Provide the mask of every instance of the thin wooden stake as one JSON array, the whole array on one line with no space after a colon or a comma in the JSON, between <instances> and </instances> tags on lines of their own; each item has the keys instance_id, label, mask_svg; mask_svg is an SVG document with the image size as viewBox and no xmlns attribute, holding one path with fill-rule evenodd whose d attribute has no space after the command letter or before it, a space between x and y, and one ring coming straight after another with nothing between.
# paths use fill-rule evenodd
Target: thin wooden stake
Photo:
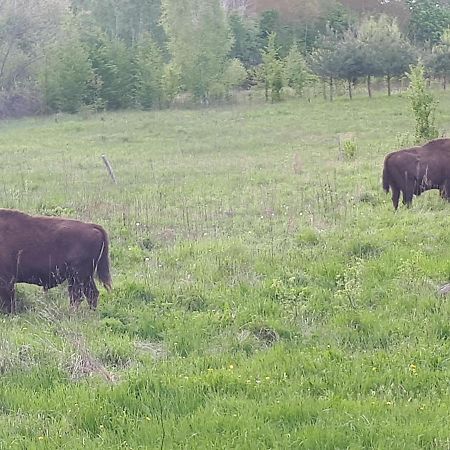
<instances>
[{"instance_id":1,"label":"thin wooden stake","mask_svg":"<svg viewBox=\"0 0 450 450\"><path fill-rule=\"evenodd\" d=\"M114 174L114 172L111 165L106 156L107 155L102 155L101 157L105 165L112 180L116 185L117 183L116 178Z\"/></svg>"}]
</instances>

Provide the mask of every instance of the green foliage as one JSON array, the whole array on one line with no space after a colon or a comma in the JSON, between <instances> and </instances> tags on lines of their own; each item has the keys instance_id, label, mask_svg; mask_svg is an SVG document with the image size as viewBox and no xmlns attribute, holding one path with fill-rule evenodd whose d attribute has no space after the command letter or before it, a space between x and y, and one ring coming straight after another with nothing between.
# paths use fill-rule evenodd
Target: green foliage
<instances>
[{"instance_id":1,"label":"green foliage","mask_svg":"<svg viewBox=\"0 0 450 450\"><path fill-rule=\"evenodd\" d=\"M351 139L345 139L343 143L343 154L345 159L350 160L354 159L356 155L357 151L357 145L355 141Z\"/></svg>"},{"instance_id":2,"label":"green foliage","mask_svg":"<svg viewBox=\"0 0 450 450\"><path fill-rule=\"evenodd\" d=\"M338 2L329 10L326 17L326 21L327 25L334 33L338 35L342 35L351 28L354 21L354 18L349 10L340 3Z\"/></svg>"},{"instance_id":3,"label":"green foliage","mask_svg":"<svg viewBox=\"0 0 450 450\"><path fill-rule=\"evenodd\" d=\"M390 79L395 76L402 76L408 68L414 61L415 56L412 48L402 35L395 19L390 18L385 15L382 15L375 19L371 17L363 20L358 28L358 38L363 43L364 61L365 66L363 72L368 76L383 76L387 78L388 84L388 93L390 96L391 91L390 84Z\"/></svg>"},{"instance_id":4,"label":"green foliage","mask_svg":"<svg viewBox=\"0 0 450 450\"><path fill-rule=\"evenodd\" d=\"M109 38L104 35L100 35L94 47L91 48L90 60L94 71L101 81L99 95L108 109L117 109L130 107L134 101L136 89L135 81L136 79L135 68L133 64L133 56L122 40L115 38Z\"/></svg>"},{"instance_id":5,"label":"green foliage","mask_svg":"<svg viewBox=\"0 0 450 450\"><path fill-rule=\"evenodd\" d=\"M169 39L169 48L175 64L180 68L184 86L189 92L193 94L195 99L205 102L209 101L212 89L218 91L217 86L223 85L223 76L232 42L230 33L224 12L218 0L207 0L200 2L193 0L163 0L163 6L164 10L163 23Z\"/></svg>"},{"instance_id":6,"label":"green foliage","mask_svg":"<svg viewBox=\"0 0 450 450\"><path fill-rule=\"evenodd\" d=\"M353 2L307 1L267 2L248 6L246 13L236 1L207 0L129 0L121 3L116 0L36 0L31 4L24 0L5 0L0 5L0 117L56 110L89 112L105 109L114 110L133 107L148 109L171 104L179 93L185 93L182 101L208 102L228 96L235 79L248 88L257 84L258 74L265 84L266 97L274 102L280 100L285 85L299 94L304 90L306 73L303 56L315 74L330 84L330 98L341 89L340 80L345 80L350 97L360 78L365 76L370 96L372 77L385 77L391 95L391 78L402 76L410 64L415 62L415 51L402 35L394 17L382 14L364 15L368 12L386 12L401 17L402 30L408 27L414 42L433 46L433 55L425 59L432 73L444 78L445 85L448 60L441 37L450 23L450 8L441 2L435 4L429 0L407 1L412 19L405 24L405 6L398 2L387 2L370 5L358 5ZM78 41L63 42L63 24L72 20L80 26ZM234 60L239 60L247 71L247 83L241 83L243 71ZM81 65L78 75L73 68L79 61ZM288 62L285 67L275 61ZM64 51L70 46L74 53ZM271 68L266 72L268 60ZM87 80L85 90L82 79Z\"/></svg>"},{"instance_id":7,"label":"green foliage","mask_svg":"<svg viewBox=\"0 0 450 450\"><path fill-rule=\"evenodd\" d=\"M412 40L430 48L434 45L438 43L444 30L450 26L450 9L448 5L430 0L406 0L411 15L408 26L410 36Z\"/></svg>"},{"instance_id":8,"label":"green foliage","mask_svg":"<svg viewBox=\"0 0 450 450\"><path fill-rule=\"evenodd\" d=\"M433 75L437 77L442 77L444 80L444 88L447 79L450 74L450 27L442 33L441 37L440 42L433 47L431 54L427 57L426 61L426 65Z\"/></svg>"},{"instance_id":9,"label":"green foliage","mask_svg":"<svg viewBox=\"0 0 450 450\"><path fill-rule=\"evenodd\" d=\"M284 77L286 85L294 89L297 95L302 95L304 89L307 83L311 81L312 75L308 68L305 60L296 42L291 48L284 62Z\"/></svg>"},{"instance_id":10,"label":"green foliage","mask_svg":"<svg viewBox=\"0 0 450 450\"><path fill-rule=\"evenodd\" d=\"M72 9L77 16L87 16L98 25L102 32L112 39L118 39L124 42L129 46L139 43L146 35L150 34L152 38L160 48L165 42L165 38L164 31L160 23L161 11L161 0L131 0L124 2L118 2L114 0L70 0Z\"/></svg>"},{"instance_id":11,"label":"green foliage","mask_svg":"<svg viewBox=\"0 0 450 450\"><path fill-rule=\"evenodd\" d=\"M344 33L343 38L336 45L332 59L335 63L334 69L336 77L347 81L349 98L352 98L352 85L358 78L366 74L366 61L364 49L362 43L358 40L353 31L350 30Z\"/></svg>"},{"instance_id":12,"label":"green foliage","mask_svg":"<svg viewBox=\"0 0 450 450\"><path fill-rule=\"evenodd\" d=\"M391 92L391 78L403 75L406 70L415 60L415 55L413 49L402 36L395 20L382 15L375 19L370 17L362 20L358 27L343 32L339 35L330 29L321 39L316 50L311 54L311 65L314 72L321 77L330 79L334 78L347 80L349 95L352 96L352 85L358 78L367 77L369 95L371 95L371 76L386 77L389 96Z\"/></svg>"},{"instance_id":13,"label":"green foliage","mask_svg":"<svg viewBox=\"0 0 450 450\"><path fill-rule=\"evenodd\" d=\"M171 63L164 65L163 69L162 80L162 84L164 96L165 101L170 105L178 94L182 91L181 78L181 69L174 63Z\"/></svg>"},{"instance_id":14,"label":"green foliage","mask_svg":"<svg viewBox=\"0 0 450 450\"><path fill-rule=\"evenodd\" d=\"M228 20L233 39L232 40L232 45L229 57L239 59L246 68L255 66L261 62L261 57L259 49L258 34L258 27L255 21L240 14L234 13L229 15Z\"/></svg>"},{"instance_id":15,"label":"green foliage","mask_svg":"<svg viewBox=\"0 0 450 450\"><path fill-rule=\"evenodd\" d=\"M246 80L247 76L247 72L244 66L239 59L232 59L229 63L224 72L224 85L226 90L228 91L235 87L239 87Z\"/></svg>"},{"instance_id":16,"label":"green foliage","mask_svg":"<svg viewBox=\"0 0 450 450\"><path fill-rule=\"evenodd\" d=\"M259 28L261 44L261 48L267 48L270 44L271 35L274 42L272 45L277 45L278 48L280 44L277 42L277 35L280 31L280 17L279 13L274 9L270 9L272 10L267 10L262 13L259 22Z\"/></svg>"},{"instance_id":17,"label":"green foliage","mask_svg":"<svg viewBox=\"0 0 450 450\"><path fill-rule=\"evenodd\" d=\"M94 82L94 73L88 57L88 53L80 38L80 34L76 23L72 23L67 25L63 33L57 43L48 47L46 54L44 67L40 82L44 93L45 102L47 111L51 112L55 112L59 111L73 113L78 112L83 104L87 99L90 84Z\"/></svg>"},{"instance_id":18,"label":"green foliage","mask_svg":"<svg viewBox=\"0 0 450 450\"><path fill-rule=\"evenodd\" d=\"M276 102L281 100L281 92L283 85L283 63L279 57L278 48L276 44L276 33L271 33L268 38L268 43L262 52L262 78L264 83L266 100L268 100L270 91L271 102Z\"/></svg>"},{"instance_id":19,"label":"green foliage","mask_svg":"<svg viewBox=\"0 0 450 450\"><path fill-rule=\"evenodd\" d=\"M295 20L281 16L277 8L262 10L259 20L259 37L258 41L260 50L266 48L269 44L269 38L272 33L276 34L275 42L281 58L286 57L290 49L296 42L300 43L305 51L311 50L317 38L318 30L318 25L315 20L304 20L303 15L299 13L299 19ZM294 8L298 8L297 4Z\"/></svg>"},{"instance_id":20,"label":"green foliage","mask_svg":"<svg viewBox=\"0 0 450 450\"><path fill-rule=\"evenodd\" d=\"M20 0L5 0L0 3L0 117L17 116L40 113L47 107L43 103L43 90L39 84L41 74L44 72L50 43L56 41L56 35L64 35L63 27L66 17L66 5L56 0L36 0L32 2ZM75 108L77 102L72 100ZM74 62L67 58L68 63ZM73 85L72 90L76 89Z\"/></svg>"},{"instance_id":21,"label":"green foliage","mask_svg":"<svg viewBox=\"0 0 450 450\"><path fill-rule=\"evenodd\" d=\"M427 140L435 138L438 136L438 131L435 125L435 119L434 115L437 104L437 101L426 85L426 82L424 74L424 65L420 62L415 66L411 66L408 75L410 82L410 87L408 91L409 96L416 123L415 132L415 138L418 143L426 139Z\"/></svg>"},{"instance_id":22,"label":"green foliage","mask_svg":"<svg viewBox=\"0 0 450 450\"><path fill-rule=\"evenodd\" d=\"M136 101L145 109L149 109L153 107L161 107L163 95L163 77L164 71L163 60L160 49L156 45L154 41L148 36L140 42L136 49L135 65L136 75Z\"/></svg>"},{"instance_id":23,"label":"green foliage","mask_svg":"<svg viewBox=\"0 0 450 450\"><path fill-rule=\"evenodd\" d=\"M327 79L336 77L338 72L338 66L340 62L337 55L337 50L339 42L335 34L328 30L328 32L321 37L316 49L312 52L310 60L311 60L311 67L314 73L320 77Z\"/></svg>"}]
</instances>

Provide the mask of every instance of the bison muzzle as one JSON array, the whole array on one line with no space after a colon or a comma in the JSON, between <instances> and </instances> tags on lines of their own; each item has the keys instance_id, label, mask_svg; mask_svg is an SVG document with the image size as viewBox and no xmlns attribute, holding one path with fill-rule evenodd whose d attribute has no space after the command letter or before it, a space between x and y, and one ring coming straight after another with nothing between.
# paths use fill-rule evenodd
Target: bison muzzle
<instances>
[{"instance_id":1,"label":"bison muzzle","mask_svg":"<svg viewBox=\"0 0 450 450\"><path fill-rule=\"evenodd\" d=\"M5 312L15 312L15 283L26 283L42 286L45 291L67 281L71 307L77 308L84 296L92 309L96 309L99 293L94 280L95 273L108 291L112 285L109 266L109 246L107 233L100 225L56 217L33 216L14 210L0 209L0 307Z\"/></svg>"},{"instance_id":2,"label":"bison muzzle","mask_svg":"<svg viewBox=\"0 0 450 450\"><path fill-rule=\"evenodd\" d=\"M444 138L431 141L422 146L409 148L390 153L385 157L382 179L383 177L383 188L387 194L391 189L394 209L398 208L400 193L402 193L402 199L403 203L410 208L414 194L418 196L422 193L431 189L439 189L441 197L450 200L450 139Z\"/></svg>"}]
</instances>

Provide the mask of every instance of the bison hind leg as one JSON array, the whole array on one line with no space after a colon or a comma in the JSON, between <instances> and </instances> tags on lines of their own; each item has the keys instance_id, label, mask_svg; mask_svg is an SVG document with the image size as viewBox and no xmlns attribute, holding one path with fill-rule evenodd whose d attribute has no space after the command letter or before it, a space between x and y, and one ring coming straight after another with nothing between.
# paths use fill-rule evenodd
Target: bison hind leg
<instances>
[{"instance_id":1,"label":"bison hind leg","mask_svg":"<svg viewBox=\"0 0 450 450\"><path fill-rule=\"evenodd\" d=\"M70 306L71 308L77 310L82 300L83 296L83 284L76 280L72 280L69 282L68 289L69 294Z\"/></svg>"},{"instance_id":2,"label":"bison hind leg","mask_svg":"<svg viewBox=\"0 0 450 450\"><path fill-rule=\"evenodd\" d=\"M392 187L392 202L395 210L397 210L399 202L400 192L400 190L396 188Z\"/></svg>"},{"instance_id":3,"label":"bison hind leg","mask_svg":"<svg viewBox=\"0 0 450 450\"><path fill-rule=\"evenodd\" d=\"M93 279L92 277L85 285L84 288L84 294L86 297L89 305L91 309L95 310L97 306L98 302L99 292Z\"/></svg>"},{"instance_id":4,"label":"bison hind leg","mask_svg":"<svg viewBox=\"0 0 450 450\"><path fill-rule=\"evenodd\" d=\"M439 190L441 198L445 199L448 201L450 201L450 180L448 180L444 182L443 185L439 186Z\"/></svg>"},{"instance_id":5,"label":"bison hind leg","mask_svg":"<svg viewBox=\"0 0 450 450\"><path fill-rule=\"evenodd\" d=\"M403 191L403 196L402 200L403 204L407 206L409 208L411 207L413 196L413 189L408 189Z\"/></svg>"},{"instance_id":6,"label":"bison hind leg","mask_svg":"<svg viewBox=\"0 0 450 450\"><path fill-rule=\"evenodd\" d=\"M0 286L0 311L7 313L14 313L16 309L15 298L15 289L14 285L9 286Z\"/></svg>"}]
</instances>

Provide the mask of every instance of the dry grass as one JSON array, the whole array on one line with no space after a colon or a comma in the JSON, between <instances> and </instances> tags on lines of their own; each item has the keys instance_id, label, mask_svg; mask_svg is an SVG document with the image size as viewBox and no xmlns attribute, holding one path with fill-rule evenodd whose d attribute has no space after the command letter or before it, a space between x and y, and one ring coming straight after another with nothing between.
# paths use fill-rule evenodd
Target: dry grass
<instances>
[{"instance_id":1,"label":"dry grass","mask_svg":"<svg viewBox=\"0 0 450 450\"><path fill-rule=\"evenodd\" d=\"M114 384L119 381L119 376L111 372L102 364L98 358L94 357L92 353L89 349L84 337L80 334L77 334L65 331L63 335L67 342L71 346L72 350L69 363L65 366L71 379L76 381L86 376L98 375L105 381L109 383Z\"/></svg>"}]
</instances>

